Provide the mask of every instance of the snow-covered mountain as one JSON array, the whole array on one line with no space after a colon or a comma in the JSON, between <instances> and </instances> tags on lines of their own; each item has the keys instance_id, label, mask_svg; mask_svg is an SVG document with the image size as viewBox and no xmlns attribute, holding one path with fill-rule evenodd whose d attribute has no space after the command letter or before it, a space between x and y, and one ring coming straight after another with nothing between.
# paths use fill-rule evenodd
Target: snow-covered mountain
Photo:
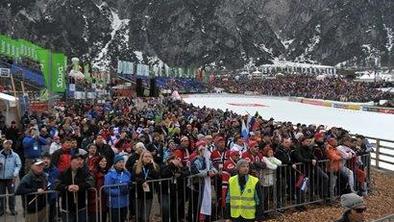
<instances>
[{"instance_id":1,"label":"snow-covered mountain","mask_svg":"<svg viewBox=\"0 0 394 222\"><path fill-rule=\"evenodd\" d=\"M52 0L1 0L0 5L0 32L19 38L28 39L58 51L64 51L69 55L91 61L98 67L116 66L116 59L153 61L148 57L156 57L172 66L198 66L213 63L232 68L238 68L251 61L256 64L266 63L278 57L296 61L308 61L333 65L346 61L351 61L364 66L366 58L373 54L380 54L382 65L394 65L393 53L394 0L234 0Z\"/></svg>"}]
</instances>

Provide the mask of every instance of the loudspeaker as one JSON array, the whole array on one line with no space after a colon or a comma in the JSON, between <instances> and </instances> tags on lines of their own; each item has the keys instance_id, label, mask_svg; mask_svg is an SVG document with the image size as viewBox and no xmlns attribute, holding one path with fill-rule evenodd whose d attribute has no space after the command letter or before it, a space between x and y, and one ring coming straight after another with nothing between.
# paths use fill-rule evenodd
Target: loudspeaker
<instances>
[{"instance_id":1,"label":"loudspeaker","mask_svg":"<svg viewBox=\"0 0 394 222\"><path fill-rule=\"evenodd\" d=\"M158 90L156 86L156 80L155 78L151 78L150 81L150 91L149 96L152 97L158 97Z\"/></svg>"},{"instance_id":2,"label":"loudspeaker","mask_svg":"<svg viewBox=\"0 0 394 222\"><path fill-rule=\"evenodd\" d=\"M141 78L137 78L136 83L136 91L137 97L143 97L144 95L144 89L143 85L142 80Z\"/></svg>"}]
</instances>

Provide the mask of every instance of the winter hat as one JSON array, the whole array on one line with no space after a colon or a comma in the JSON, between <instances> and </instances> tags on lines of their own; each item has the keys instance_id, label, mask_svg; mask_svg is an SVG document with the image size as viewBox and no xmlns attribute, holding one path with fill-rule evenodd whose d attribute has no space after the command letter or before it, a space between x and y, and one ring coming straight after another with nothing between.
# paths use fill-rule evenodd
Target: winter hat
<instances>
[{"instance_id":1,"label":"winter hat","mask_svg":"<svg viewBox=\"0 0 394 222\"><path fill-rule=\"evenodd\" d=\"M206 148L204 147L208 144L204 141L202 140L200 140L196 143L196 147L197 147L199 151L201 146L201 148Z\"/></svg>"},{"instance_id":2,"label":"winter hat","mask_svg":"<svg viewBox=\"0 0 394 222\"><path fill-rule=\"evenodd\" d=\"M124 161L124 160L123 156L120 155L116 155L114 159L113 165L114 164L115 166L116 163L120 161Z\"/></svg>"},{"instance_id":3,"label":"winter hat","mask_svg":"<svg viewBox=\"0 0 394 222\"><path fill-rule=\"evenodd\" d=\"M249 165L249 162L248 161L244 159L240 159L240 161L239 159L236 165L236 169L239 170L242 165L247 164Z\"/></svg>"},{"instance_id":4,"label":"winter hat","mask_svg":"<svg viewBox=\"0 0 394 222\"><path fill-rule=\"evenodd\" d=\"M301 132L298 132L295 136L296 139L298 140L305 135Z\"/></svg>"},{"instance_id":5,"label":"winter hat","mask_svg":"<svg viewBox=\"0 0 394 222\"><path fill-rule=\"evenodd\" d=\"M250 140L248 144L248 147L251 148L256 146L257 144L258 143L254 140Z\"/></svg>"},{"instance_id":6,"label":"winter hat","mask_svg":"<svg viewBox=\"0 0 394 222\"><path fill-rule=\"evenodd\" d=\"M317 132L314 136L315 140L317 140L323 138L324 138L324 134L320 132L318 134Z\"/></svg>"},{"instance_id":7,"label":"winter hat","mask_svg":"<svg viewBox=\"0 0 394 222\"><path fill-rule=\"evenodd\" d=\"M342 207L350 209L363 208L365 208L365 204L364 203L363 198L354 193L349 193L341 196L341 203Z\"/></svg>"},{"instance_id":8,"label":"winter hat","mask_svg":"<svg viewBox=\"0 0 394 222\"><path fill-rule=\"evenodd\" d=\"M240 152L238 151L230 151L230 155L229 153L230 157L230 158L234 159L237 155L240 155Z\"/></svg>"}]
</instances>

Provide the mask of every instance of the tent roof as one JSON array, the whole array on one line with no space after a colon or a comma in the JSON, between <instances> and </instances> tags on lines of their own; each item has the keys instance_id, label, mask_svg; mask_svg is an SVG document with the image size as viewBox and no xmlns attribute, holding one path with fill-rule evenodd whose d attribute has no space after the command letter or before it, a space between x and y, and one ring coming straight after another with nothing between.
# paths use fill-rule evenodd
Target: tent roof
<instances>
[{"instance_id":1,"label":"tent roof","mask_svg":"<svg viewBox=\"0 0 394 222\"><path fill-rule=\"evenodd\" d=\"M18 99L15 97L4 93L0 93L0 99L2 100L6 100L12 102L14 102Z\"/></svg>"}]
</instances>

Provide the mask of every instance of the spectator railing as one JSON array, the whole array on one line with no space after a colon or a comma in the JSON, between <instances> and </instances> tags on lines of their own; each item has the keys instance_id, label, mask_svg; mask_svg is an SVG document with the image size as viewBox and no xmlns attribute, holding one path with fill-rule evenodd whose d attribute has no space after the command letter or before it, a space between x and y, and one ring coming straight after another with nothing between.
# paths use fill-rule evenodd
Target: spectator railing
<instances>
[{"instance_id":1,"label":"spectator railing","mask_svg":"<svg viewBox=\"0 0 394 222\"><path fill-rule=\"evenodd\" d=\"M374 150L371 154L371 164L377 168L380 169L386 169L392 171L394 171L394 140L389 140L371 137L365 137L374 146Z\"/></svg>"},{"instance_id":2,"label":"spectator railing","mask_svg":"<svg viewBox=\"0 0 394 222\"><path fill-rule=\"evenodd\" d=\"M146 181L148 189L142 183L120 184L114 184L103 186L98 190L92 188L85 192L84 207L78 207L78 197L74 197L74 202L78 211L78 218L68 204L68 197L54 191L48 191L40 193L33 193L26 196L26 200L22 202L25 210L28 205L34 204L33 211L44 209L44 217L49 221L57 221L62 217L63 222L74 221L78 222L91 221L103 222L110 221L114 222L134 219L134 221L199 221L203 194L207 191L204 187L207 178L195 175L191 176L183 176L179 176ZM339 172L329 172L330 160L317 161L316 165L297 163L295 167L288 165L279 166L276 170L265 169L259 172L255 172L255 176L259 178L262 191L264 213L274 213L281 210L329 201L335 201L344 192L348 192L352 190L349 186L349 177L353 178L354 183L353 190L361 194L364 189L369 189L371 159L369 153L347 162ZM223 219L225 210L221 203L223 185L220 176L211 177L210 193L209 197L211 208L211 216L205 217L205 221L214 221ZM21 221L24 214L20 212L17 216L6 215L0 216L0 221ZM5 199L15 196L12 194L0 195L0 199L3 203L4 213L6 209ZM29 215L30 221L43 222L42 215ZM75 218L71 218L73 213Z\"/></svg>"}]
</instances>

